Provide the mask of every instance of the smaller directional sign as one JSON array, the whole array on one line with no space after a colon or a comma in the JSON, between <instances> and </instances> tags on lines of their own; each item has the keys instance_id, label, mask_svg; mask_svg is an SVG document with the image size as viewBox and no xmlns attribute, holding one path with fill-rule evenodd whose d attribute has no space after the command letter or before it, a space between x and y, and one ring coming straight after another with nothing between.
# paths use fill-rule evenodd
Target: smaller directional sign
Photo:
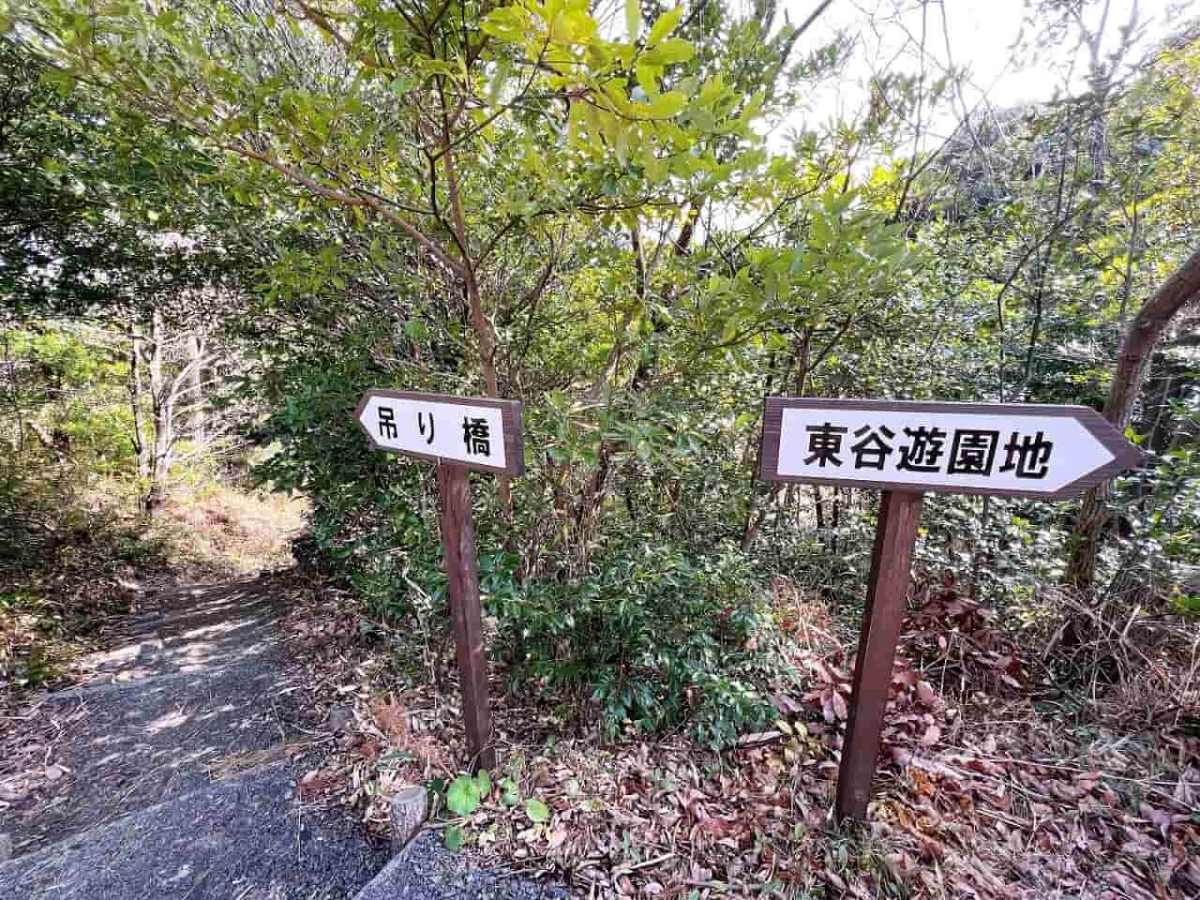
<instances>
[{"instance_id":1,"label":"smaller directional sign","mask_svg":"<svg viewBox=\"0 0 1200 900\"><path fill-rule=\"evenodd\" d=\"M520 475L524 470L521 436L521 411L519 401L485 398L463 398L446 395L373 389L365 392L356 411L356 417L375 449L393 451L424 459L460 463L474 469Z\"/></svg>"},{"instance_id":2,"label":"smaller directional sign","mask_svg":"<svg viewBox=\"0 0 1200 900\"><path fill-rule=\"evenodd\" d=\"M767 397L760 474L764 480L808 482L894 490L1066 498L1138 464L1141 453L1095 410L1079 406L936 403Z\"/></svg>"},{"instance_id":3,"label":"smaller directional sign","mask_svg":"<svg viewBox=\"0 0 1200 900\"><path fill-rule=\"evenodd\" d=\"M519 476L524 470L521 431L521 405L519 401L373 389L365 392L354 413L375 449L435 461L440 511L440 526L448 584L448 597L463 698L463 717L471 769L496 767L496 751L488 694L489 679L482 624L482 610L476 557L469 468Z\"/></svg>"}]
</instances>

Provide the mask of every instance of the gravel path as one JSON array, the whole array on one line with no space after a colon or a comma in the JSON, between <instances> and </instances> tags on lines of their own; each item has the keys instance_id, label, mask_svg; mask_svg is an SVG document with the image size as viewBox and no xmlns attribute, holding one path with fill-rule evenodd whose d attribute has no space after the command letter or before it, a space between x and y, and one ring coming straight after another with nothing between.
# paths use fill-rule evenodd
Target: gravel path
<instances>
[{"instance_id":1,"label":"gravel path","mask_svg":"<svg viewBox=\"0 0 1200 900\"><path fill-rule=\"evenodd\" d=\"M30 721L44 724L20 750L25 761L40 761L26 777L9 775L0 785L0 834L8 834L15 859L0 867L0 899L67 898L118 900L137 898L273 898L349 898L380 870L389 857L344 810L301 805L293 787L303 755L313 736L300 728L296 681L287 664L280 619L285 609L268 581L181 589L162 596L157 610L133 618L114 648L87 661L95 674L85 686L42 696Z\"/></svg>"},{"instance_id":2,"label":"gravel path","mask_svg":"<svg viewBox=\"0 0 1200 900\"><path fill-rule=\"evenodd\" d=\"M505 898L528 900L561 896L560 892L508 875L481 870L464 857L448 853L434 833L422 834L394 859L342 808L301 804L295 788L306 753L319 753L319 736L302 724L297 669L288 665L282 622L285 599L268 581L173 589L151 601L156 608L118 624L111 648L84 661L90 678L80 687L42 695L3 736L0 775L0 848L14 857L0 864L0 900L349 900Z\"/></svg>"},{"instance_id":3,"label":"gravel path","mask_svg":"<svg viewBox=\"0 0 1200 900\"><path fill-rule=\"evenodd\" d=\"M356 900L472 900L550 900L569 896L564 889L532 882L513 875L486 870L474 865L468 857L447 851L436 833L426 832L417 838L388 864L371 883L361 891Z\"/></svg>"}]
</instances>

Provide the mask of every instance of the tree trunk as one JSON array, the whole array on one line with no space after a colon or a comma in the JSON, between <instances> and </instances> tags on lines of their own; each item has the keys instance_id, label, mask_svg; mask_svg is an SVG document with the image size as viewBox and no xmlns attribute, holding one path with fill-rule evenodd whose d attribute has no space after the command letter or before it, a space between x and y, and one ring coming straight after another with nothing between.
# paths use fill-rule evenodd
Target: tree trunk
<instances>
[{"instance_id":1,"label":"tree trunk","mask_svg":"<svg viewBox=\"0 0 1200 900\"><path fill-rule=\"evenodd\" d=\"M1180 269L1161 285L1132 319L1124 337L1104 413L1105 418L1123 432L1130 423L1147 365L1163 332L1178 313L1200 297L1200 248L1197 248ZM1066 573L1066 581L1084 590L1094 587L1098 547L1108 517L1107 498L1110 492L1106 483L1088 491L1082 500L1080 514L1073 537L1075 546Z\"/></svg>"},{"instance_id":2,"label":"tree trunk","mask_svg":"<svg viewBox=\"0 0 1200 900\"><path fill-rule=\"evenodd\" d=\"M129 358L128 389L133 419L133 430L132 441L134 449L138 478L143 479L148 478L150 469L145 437L145 427L143 409L143 391L141 367L143 349L143 340L137 330L136 324L131 322L129 330L130 347Z\"/></svg>"},{"instance_id":3,"label":"tree trunk","mask_svg":"<svg viewBox=\"0 0 1200 900\"><path fill-rule=\"evenodd\" d=\"M784 485L780 481L772 484L762 506L755 512L753 506L750 506L741 544L741 552L749 553L770 511L771 507L783 490Z\"/></svg>"},{"instance_id":4,"label":"tree trunk","mask_svg":"<svg viewBox=\"0 0 1200 900\"><path fill-rule=\"evenodd\" d=\"M669 319L656 307L649 307L650 341L649 352L642 355L631 382L632 390L641 391L650 383L657 371L659 360L659 349L655 341L669 328ZM691 254L691 244L695 235L695 227L707 198L703 194L689 200L680 231L672 243L673 253L677 258ZM642 305L645 310L648 291L647 277L644 268L638 273L642 294ZM642 265L642 248L638 243L634 245L635 264ZM677 292L665 298L665 305L670 308ZM637 240L639 235L635 232L632 236Z\"/></svg>"},{"instance_id":5,"label":"tree trunk","mask_svg":"<svg viewBox=\"0 0 1200 900\"><path fill-rule=\"evenodd\" d=\"M152 512L163 503L165 491L165 479L169 473L174 436L173 431L173 396L172 385L163 372L165 339L161 313L155 309L151 318L149 374L152 408L153 444L150 462L149 489L145 503L147 511Z\"/></svg>"},{"instance_id":6,"label":"tree trunk","mask_svg":"<svg viewBox=\"0 0 1200 900\"><path fill-rule=\"evenodd\" d=\"M185 391L186 427L188 437L198 448L204 444L206 436L206 420L203 389L203 367L202 363L205 347L199 331L192 331L187 338L187 364L188 368Z\"/></svg>"},{"instance_id":7,"label":"tree trunk","mask_svg":"<svg viewBox=\"0 0 1200 900\"><path fill-rule=\"evenodd\" d=\"M478 340L481 366L486 396L500 397L495 361L496 347L491 324L485 313L477 280L476 261L471 255L463 201L453 156L449 114L445 110L445 99L443 94L443 123L441 151L454 236L460 255L465 292L472 326ZM503 522L511 526L513 513L510 476L500 473L496 478ZM511 538L507 538L508 550L512 550ZM511 529L506 529L506 534L511 534Z\"/></svg>"},{"instance_id":8,"label":"tree trunk","mask_svg":"<svg viewBox=\"0 0 1200 900\"><path fill-rule=\"evenodd\" d=\"M831 534L829 546L832 552L837 553L841 518L842 500L842 493L841 489L838 485L834 485L832 489L833 497L832 501L831 524Z\"/></svg>"},{"instance_id":9,"label":"tree trunk","mask_svg":"<svg viewBox=\"0 0 1200 900\"><path fill-rule=\"evenodd\" d=\"M758 465L756 461L754 477L751 479L746 518L741 545L742 553L749 553L770 511L770 507L780 493L779 485L773 486L761 508L755 511L754 499L755 495L754 488ZM795 396L806 396L806 389L812 364L811 357L812 329L807 327L796 335L793 345L792 360L788 365L789 370L793 364L798 365L792 388ZM819 490L817 494L818 516L821 515L821 500ZM767 393L769 393L771 377L768 373ZM785 370L785 388L787 375Z\"/></svg>"},{"instance_id":10,"label":"tree trunk","mask_svg":"<svg viewBox=\"0 0 1200 900\"><path fill-rule=\"evenodd\" d=\"M11 345L9 331L4 333L5 362L9 372L12 405L16 420L16 427L14 441L14 450L21 453L24 449L25 417L18 383L19 373L19 367L11 352Z\"/></svg>"}]
</instances>

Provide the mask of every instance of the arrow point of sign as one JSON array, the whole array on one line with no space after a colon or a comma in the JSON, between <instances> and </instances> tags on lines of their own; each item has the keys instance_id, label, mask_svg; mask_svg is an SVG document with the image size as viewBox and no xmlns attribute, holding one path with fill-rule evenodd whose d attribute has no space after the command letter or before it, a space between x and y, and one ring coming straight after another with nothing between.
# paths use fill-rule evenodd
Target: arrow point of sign
<instances>
[{"instance_id":1,"label":"arrow point of sign","mask_svg":"<svg viewBox=\"0 0 1200 900\"><path fill-rule=\"evenodd\" d=\"M1113 456L1113 464L1118 465L1123 469L1137 468L1144 463L1145 452L1126 437L1124 431L1108 420L1099 412L1091 407L1078 406L1079 414L1076 418L1098 442L1106 448Z\"/></svg>"},{"instance_id":2,"label":"arrow point of sign","mask_svg":"<svg viewBox=\"0 0 1200 900\"><path fill-rule=\"evenodd\" d=\"M1121 449L1117 456L1118 462L1126 469L1132 469L1140 467L1145 461L1146 454L1143 450L1135 445L1131 444L1127 447Z\"/></svg>"}]
</instances>

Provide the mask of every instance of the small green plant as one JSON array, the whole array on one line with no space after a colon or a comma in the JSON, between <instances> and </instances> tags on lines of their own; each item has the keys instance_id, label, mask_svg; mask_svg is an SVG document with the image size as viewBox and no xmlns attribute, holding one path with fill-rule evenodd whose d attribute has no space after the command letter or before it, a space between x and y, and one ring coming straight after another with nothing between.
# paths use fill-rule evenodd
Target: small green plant
<instances>
[{"instance_id":1,"label":"small green plant","mask_svg":"<svg viewBox=\"0 0 1200 900\"><path fill-rule=\"evenodd\" d=\"M521 796L518 784L512 778L504 778L500 783L501 794L500 801L505 808L511 808L517 806L521 801Z\"/></svg>"},{"instance_id":2,"label":"small green plant","mask_svg":"<svg viewBox=\"0 0 1200 900\"><path fill-rule=\"evenodd\" d=\"M1200 616L1200 594L1179 591L1172 595L1171 602L1172 609L1181 615Z\"/></svg>"},{"instance_id":3,"label":"small green plant","mask_svg":"<svg viewBox=\"0 0 1200 900\"><path fill-rule=\"evenodd\" d=\"M452 852L458 852L463 846L465 842L465 833L462 827L455 824L450 824L443 830L445 847Z\"/></svg>"},{"instance_id":4,"label":"small green plant","mask_svg":"<svg viewBox=\"0 0 1200 900\"><path fill-rule=\"evenodd\" d=\"M443 779L436 779L428 785L431 792L442 796L447 810L460 820L449 823L443 829L444 845L451 851L458 851L466 844L470 832L472 815L491 800L493 812L506 811L513 815L523 814L533 826L541 826L549 821L552 814L548 804L534 797L523 798L516 779L506 777L494 784L488 771L480 771L477 775L461 774L448 783ZM497 800L500 809L496 811Z\"/></svg>"},{"instance_id":5,"label":"small green plant","mask_svg":"<svg viewBox=\"0 0 1200 900\"><path fill-rule=\"evenodd\" d=\"M525 801L525 812L530 821L535 824L542 824L548 821L550 817L550 811L548 806L542 801L535 798L530 798Z\"/></svg>"},{"instance_id":6,"label":"small green plant","mask_svg":"<svg viewBox=\"0 0 1200 900\"><path fill-rule=\"evenodd\" d=\"M446 793L446 805L449 810L459 816L467 816L475 812L491 792L492 785L489 773L484 769L475 776L463 775L458 776L449 786Z\"/></svg>"}]
</instances>

